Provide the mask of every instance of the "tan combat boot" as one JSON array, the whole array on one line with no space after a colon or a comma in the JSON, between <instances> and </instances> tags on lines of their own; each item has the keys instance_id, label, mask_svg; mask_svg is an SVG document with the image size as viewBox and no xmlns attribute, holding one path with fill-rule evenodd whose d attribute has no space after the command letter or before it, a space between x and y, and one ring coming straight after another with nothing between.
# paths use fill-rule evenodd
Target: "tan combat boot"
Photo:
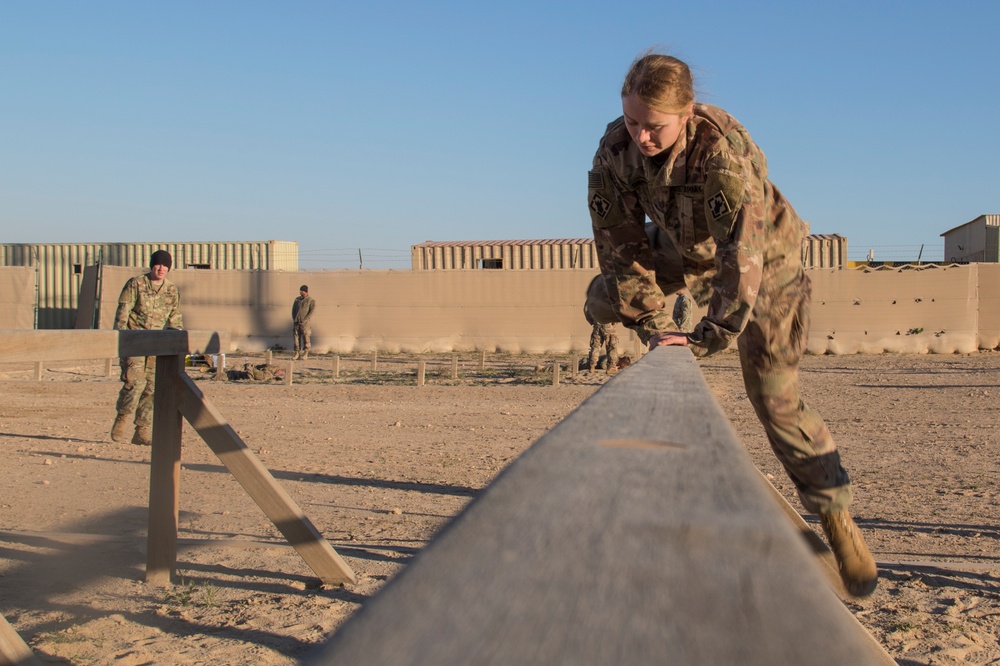
<instances>
[{"instance_id":1,"label":"tan combat boot","mask_svg":"<svg viewBox=\"0 0 1000 666\"><path fill-rule=\"evenodd\" d=\"M110 437L113 442L124 442L126 438L127 421L128 415L122 414L118 414L116 417L111 430Z\"/></svg>"},{"instance_id":2,"label":"tan combat boot","mask_svg":"<svg viewBox=\"0 0 1000 666\"><path fill-rule=\"evenodd\" d=\"M131 442L133 444L147 446L151 446L152 442L151 430L151 426L137 426Z\"/></svg>"},{"instance_id":3,"label":"tan combat boot","mask_svg":"<svg viewBox=\"0 0 1000 666\"><path fill-rule=\"evenodd\" d=\"M876 564L858 528L848 512L845 510L828 514L820 514L820 519L822 527L838 563L841 578L847 591L855 597L867 597L876 589L878 576Z\"/></svg>"},{"instance_id":4,"label":"tan combat boot","mask_svg":"<svg viewBox=\"0 0 1000 666\"><path fill-rule=\"evenodd\" d=\"M301 360L304 360L308 358L309 354L308 350L307 350L303 352L301 356Z\"/></svg>"},{"instance_id":5,"label":"tan combat boot","mask_svg":"<svg viewBox=\"0 0 1000 666\"><path fill-rule=\"evenodd\" d=\"M293 356L292 359L294 361L299 360L300 356L299 352L297 351L296 351Z\"/></svg>"}]
</instances>

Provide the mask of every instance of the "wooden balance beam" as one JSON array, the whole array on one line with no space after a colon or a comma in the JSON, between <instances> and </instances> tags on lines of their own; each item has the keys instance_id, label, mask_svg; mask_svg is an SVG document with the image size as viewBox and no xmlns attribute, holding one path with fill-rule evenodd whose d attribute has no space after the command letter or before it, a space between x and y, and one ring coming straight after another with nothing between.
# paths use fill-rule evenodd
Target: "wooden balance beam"
<instances>
[{"instance_id":1,"label":"wooden balance beam","mask_svg":"<svg viewBox=\"0 0 1000 666\"><path fill-rule=\"evenodd\" d=\"M689 349L660 347L610 381L515 461L315 654L306 664L428 665L621 664L861 665L894 663L839 601L809 548L766 488L708 388Z\"/></svg>"}]
</instances>

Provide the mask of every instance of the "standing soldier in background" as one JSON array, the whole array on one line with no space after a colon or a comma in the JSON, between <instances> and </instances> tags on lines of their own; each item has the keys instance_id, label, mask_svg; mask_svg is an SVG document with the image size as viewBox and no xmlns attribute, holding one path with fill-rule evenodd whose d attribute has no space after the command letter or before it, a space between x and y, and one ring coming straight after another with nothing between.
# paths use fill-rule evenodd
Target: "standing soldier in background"
<instances>
[{"instance_id":1,"label":"standing soldier in background","mask_svg":"<svg viewBox=\"0 0 1000 666\"><path fill-rule=\"evenodd\" d=\"M619 359L617 334L614 323L605 324L592 322L592 332L590 340L590 350L588 370L592 373L596 371L601 353L605 352L605 371L610 374L617 372L617 366Z\"/></svg>"},{"instance_id":2,"label":"standing soldier in background","mask_svg":"<svg viewBox=\"0 0 1000 666\"><path fill-rule=\"evenodd\" d=\"M294 300L292 308L293 328L293 341L294 353L293 360L307 359L311 345L311 326L310 321L315 309L315 301L308 295L308 285L301 285L300 290L300 295Z\"/></svg>"},{"instance_id":3,"label":"standing soldier in background","mask_svg":"<svg viewBox=\"0 0 1000 666\"><path fill-rule=\"evenodd\" d=\"M800 398L798 365L807 342L811 286L801 264L802 220L769 179L765 156L738 121L718 107L695 103L691 71L685 63L671 56L649 53L635 59L620 90L623 115L609 124L599 144L588 179L588 200L598 257L609 296L618 318L652 348L662 345L686 345L698 358L718 352L735 342L739 352L745 389L775 454L793 483L806 510L818 514L848 592L856 596L869 596L877 586L877 566L848 510L852 495L851 484L833 439L823 419ZM666 310L667 297L686 285L709 310L690 333L679 331ZM643 225L647 216L667 238L661 250L653 247Z\"/></svg>"},{"instance_id":4,"label":"standing soldier in background","mask_svg":"<svg viewBox=\"0 0 1000 666\"><path fill-rule=\"evenodd\" d=\"M152 254L149 273L127 281L120 295L114 328L120 330L155 330L183 328L178 288L165 277L172 267L172 257L167 251L159 250ZM144 357L124 357L120 358L122 386L116 406L117 414L111 432L111 439L116 442L125 441L128 417L134 413L135 432L131 440L133 444L151 445L156 356Z\"/></svg>"}]
</instances>

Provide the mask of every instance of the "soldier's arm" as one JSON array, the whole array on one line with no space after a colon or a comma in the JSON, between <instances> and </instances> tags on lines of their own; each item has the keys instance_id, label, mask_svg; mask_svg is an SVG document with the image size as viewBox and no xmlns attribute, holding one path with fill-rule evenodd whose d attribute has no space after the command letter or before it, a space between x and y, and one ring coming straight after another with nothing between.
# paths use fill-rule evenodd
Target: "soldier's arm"
<instances>
[{"instance_id":1,"label":"soldier's arm","mask_svg":"<svg viewBox=\"0 0 1000 666\"><path fill-rule=\"evenodd\" d=\"M717 246L716 257L717 274L713 280L713 291L706 317L695 326L690 338L690 345L696 356L704 356L724 349L739 336L749 321L762 279L766 215L763 176L749 157L724 151L709 160L705 195L707 220Z\"/></svg>"},{"instance_id":2,"label":"soldier's arm","mask_svg":"<svg viewBox=\"0 0 1000 666\"><path fill-rule=\"evenodd\" d=\"M138 291L135 279L129 279L123 288L118 300L118 304L115 317L114 329L123 330L128 328L129 315L135 306L138 296Z\"/></svg>"},{"instance_id":3,"label":"soldier's arm","mask_svg":"<svg viewBox=\"0 0 1000 666\"><path fill-rule=\"evenodd\" d=\"M611 169L597 158L588 178L588 200L599 263L613 309L622 323L636 331L640 338L645 342L659 331L676 329L665 311L665 297L655 280L654 262L644 226L645 216L635 195L622 186Z\"/></svg>"},{"instance_id":4,"label":"soldier's arm","mask_svg":"<svg viewBox=\"0 0 1000 666\"><path fill-rule=\"evenodd\" d=\"M167 318L165 328L179 330L183 329L183 323L182 314L180 310L180 300L179 291L178 291L174 300L174 305Z\"/></svg>"}]
</instances>

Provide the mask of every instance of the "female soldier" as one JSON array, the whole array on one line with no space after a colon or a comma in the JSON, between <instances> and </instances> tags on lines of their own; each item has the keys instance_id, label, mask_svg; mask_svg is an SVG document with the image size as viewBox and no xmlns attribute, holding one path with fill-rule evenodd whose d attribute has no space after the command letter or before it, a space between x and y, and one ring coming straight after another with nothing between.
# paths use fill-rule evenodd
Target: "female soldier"
<instances>
[{"instance_id":1,"label":"female soldier","mask_svg":"<svg viewBox=\"0 0 1000 666\"><path fill-rule=\"evenodd\" d=\"M718 352L737 342L746 390L774 451L790 476L807 511L818 513L849 593L868 596L877 585L877 567L847 508L851 499L850 483L833 440L822 418L801 400L798 390L798 365L807 337L811 285L801 266L802 221L767 176L766 158L736 119L717 107L694 103L693 82L688 65L670 56L648 53L637 58L626 75L621 94L624 115L608 125L590 170L588 200L601 269L617 317L650 345L685 345L698 357ZM707 314L690 333L678 332L666 307L667 298L686 286L699 305L709 305ZM670 241L652 249L642 225L647 216Z\"/></svg>"}]
</instances>

